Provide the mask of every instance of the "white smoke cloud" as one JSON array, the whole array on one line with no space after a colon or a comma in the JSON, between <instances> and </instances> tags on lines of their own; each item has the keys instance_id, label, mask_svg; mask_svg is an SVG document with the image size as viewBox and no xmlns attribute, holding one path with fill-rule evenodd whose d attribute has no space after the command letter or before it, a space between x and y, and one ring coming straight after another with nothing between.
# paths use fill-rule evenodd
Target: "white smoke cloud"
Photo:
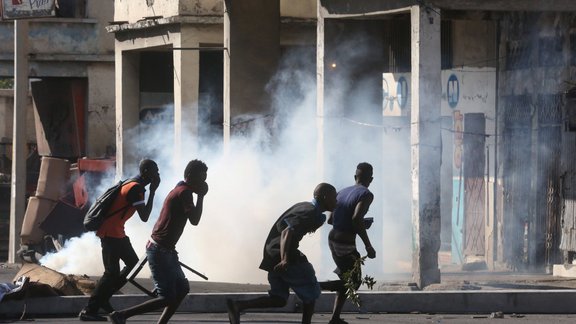
<instances>
[{"instance_id":1,"label":"white smoke cloud","mask_svg":"<svg viewBox=\"0 0 576 324\"><path fill-rule=\"evenodd\" d=\"M374 113L362 114L363 106L375 105L366 101L360 86L356 86L353 93L335 88L326 95L328 99L337 98L330 93L339 93L339 98L347 97L346 102L355 104L353 111L345 116L333 115L325 118L327 130L331 135L325 138L324 170L319 170L317 156L317 129L315 67L309 68L306 64L314 65L316 61L306 61L301 57L288 57L290 61L285 64L291 68L280 70L270 88L273 93L276 116L280 129L270 145L265 131L256 132L247 137L234 138L228 150L213 149L206 145L194 150L185 150L181 161L173 161L172 144L173 125L159 126L156 133L149 127L145 137L135 134L126 138L140 147L142 156L158 161L162 181L156 195L153 212L149 221L143 224L136 214L126 223L126 231L138 255L143 255L145 246L166 195L182 178L185 165L190 159L201 158L208 166L208 180L210 190L205 198L202 218L198 226L187 225L177 247L181 261L217 282L266 283L266 273L258 269L261 260L263 246L271 226L282 213L294 203L311 200L314 187L321 182L331 183L339 190L354 183L353 176L357 163L367 161L374 165L374 181L370 188L376 196L368 216L374 217L375 223L368 233L377 251L377 259L367 261L364 273L383 279L388 272L408 272L407 264L411 258L410 207L395 209L392 201L382 195L392 192L405 192L409 198L410 183L401 177L386 177L388 181L400 181L395 183L383 181L383 175L396 171L390 165L382 165L383 154L392 155L396 152L383 152L384 129L376 126L366 126L365 123L380 124L380 120L374 121ZM99 242L92 232L67 243L65 250L41 259L42 264L62 272L73 274L102 275L102 270ZM327 244L328 225L324 225L319 231L302 239L300 248L314 265L319 280L335 279L334 267ZM202 280L192 274L185 271L189 280ZM134 166L125 177L136 174L138 169ZM359 240L357 249L365 255L363 245ZM139 275L150 276L148 266ZM338 105L336 101L328 100L327 105ZM409 166L409 160L399 162Z\"/></svg>"},{"instance_id":2,"label":"white smoke cloud","mask_svg":"<svg viewBox=\"0 0 576 324\"><path fill-rule=\"evenodd\" d=\"M76 237L66 241L64 248L59 253L50 253L46 255L40 260L41 264L57 271L68 274L84 274L91 275L102 274L104 270L100 249L100 241L93 231L84 234L80 237Z\"/></svg>"}]
</instances>

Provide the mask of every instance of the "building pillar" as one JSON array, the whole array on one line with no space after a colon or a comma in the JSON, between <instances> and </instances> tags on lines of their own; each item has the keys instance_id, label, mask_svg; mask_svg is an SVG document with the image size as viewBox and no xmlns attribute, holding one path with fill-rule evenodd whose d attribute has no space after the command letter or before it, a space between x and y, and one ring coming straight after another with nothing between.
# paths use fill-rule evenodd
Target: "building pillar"
<instances>
[{"instance_id":1,"label":"building pillar","mask_svg":"<svg viewBox=\"0 0 576 324\"><path fill-rule=\"evenodd\" d=\"M325 114L324 100L325 64L325 32L324 28L325 24L321 2L317 1L317 44L316 48L317 52L317 59L316 63L317 71L317 79L316 86L317 84L316 129L317 134L316 153L317 153L316 160L316 171L317 169L319 179L324 179L325 174L324 159L325 152L324 148L325 144L324 138L325 130L324 118Z\"/></svg>"},{"instance_id":2,"label":"building pillar","mask_svg":"<svg viewBox=\"0 0 576 324\"><path fill-rule=\"evenodd\" d=\"M132 140L139 124L139 101L140 95L139 54L135 52L116 50L115 59L116 64L115 73L116 99L116 177L123 178L126 173L130 174L134 173L136 169L130 169L138 166L139 158L137 145L134 145ZM116 45L117 49L121 46Z\"/></svg>"},{"instance_id":3,"label":"building pillar","mask_svg":"<svg viewBox=\"0 0 576 324\"><path fill-rule=\"evenodd\" d=\"M224 14L224 42L227 52L224 56L224 142L225 146L229 144L230 138L238 129L234 126L238 121L238 117L245 115L256 115L263 116L271 113L271 98L266 90L267 85L276 72L280 53L280 0L226 0ZM246 123L242 123L243 127L242 131L251 126Z\"/></svg>"},{"instance_id":4,"label":"building pillar","mask_svg":"<svg viewBox=\"0 0 576 324\"><path fill-rule=\"evenodd\" d=\"M173 50L174 77L174 167L181 170L182 159L185 151L189 154L194 154L198 148L198 142L199 114L198 110L199 84L199 64L200 50ZM194 36L194 31L183 26L179 34L173 45L176 48L183 48L198 49L200 45L198 40Z\"/></svg>"},{"instance_id":5,"label":"building pillar","mask_svg":"<svg viewBox=\"0 0 576 324\"><path fill-rule=\"evenodd\" d=\"M11 182L9 240L8 263L16 263L16 255L20 245L20 234L26 207L25 195L26 191L26 157L27 151L26 114L27 110L29 86L28 59L28 20L14 20L14 101L13 124L12 149L12 163Z\"/></svg>"},{"instance_id":6,"label":"building pillar","mask_svg":"<svg viewBox=\"0 0 576 324\"><path fill-rule=\"evenodd\" d=\"M412 6L411 11L411 39L412 58L411 62L412 102L411 121L412 181L412 216L414 236L413 265L413 277L418 286L422 288L434 283L440 283L440 272L438 266L438 253L440 246L440 197L441 143L441 62L440 29L441 19L439 9L422 6Z\"/></svg>"}]
</instances>

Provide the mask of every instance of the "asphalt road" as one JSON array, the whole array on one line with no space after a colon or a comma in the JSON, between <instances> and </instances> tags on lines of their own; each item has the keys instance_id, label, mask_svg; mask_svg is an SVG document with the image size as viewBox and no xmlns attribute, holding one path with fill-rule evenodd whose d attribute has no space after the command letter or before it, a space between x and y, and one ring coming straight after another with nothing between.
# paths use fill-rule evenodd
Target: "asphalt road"
<instances>
[{"instance_id":1,"label":"asphalt road","mask_svg":"<svg viewBox=\"0 0 576 324\"><path fill-rule=\"evenodd\" d=\"M368 324L395 323L399 324L410 323L434 323L483 324L487 323L508 324L531 324L554 323L576 323L576 314L544 315L527 315L503 314L503 318L492 318L490 314L467 315L438 314L344 314L343 318L351 324ZM254 324L300 323L300 314L272 313L248 313L242 315L241 323ZM209 324L228 323L227 314L186 314L178 313L171 319L170 323L202 323ZM45 323L65 323L80 322L75 318L25 318L24 322ZM127 323L136 323L141 324L156 323L159 314L137 316L129 319ZM315 314L311 323L328 323L330 314ZM21 322L17 320L4 320L0 319L0 323L6 323Z\"/></svg>"}]
</instances>

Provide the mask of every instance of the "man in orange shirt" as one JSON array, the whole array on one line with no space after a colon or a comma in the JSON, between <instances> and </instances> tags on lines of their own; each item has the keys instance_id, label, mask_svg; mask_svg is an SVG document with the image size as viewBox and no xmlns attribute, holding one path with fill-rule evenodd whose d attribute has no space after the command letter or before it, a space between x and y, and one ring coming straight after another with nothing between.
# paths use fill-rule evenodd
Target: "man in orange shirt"
<instances>
[{"instance_id":1,"label":"man in orange shirt","mask_svg":"<svg viewBox=\"0 0 576 324\"><path fill-rule=\"evenodd\" d=\"M124 183L118 196L112 205L110 211L120 211L108 216L96 234L101 240L102 258L105 270L90 298L85 308L80 313L78 318L82 321L107 321L106 317L97 314L101 307L108 312L114 311L109 302L110 297L127 282L126 278L139 259L123 229L127 220L137 211L141 220L146 222L152 210L155 192L160 184L160 178L158 166L153 160L145 159L140 162L139 169L139 175ZM146 203L145 199L145 189L146 185L150 185L150 192ZM125 267L120 271L120 260L124 261Z\"/></svg>"}]
</instances>

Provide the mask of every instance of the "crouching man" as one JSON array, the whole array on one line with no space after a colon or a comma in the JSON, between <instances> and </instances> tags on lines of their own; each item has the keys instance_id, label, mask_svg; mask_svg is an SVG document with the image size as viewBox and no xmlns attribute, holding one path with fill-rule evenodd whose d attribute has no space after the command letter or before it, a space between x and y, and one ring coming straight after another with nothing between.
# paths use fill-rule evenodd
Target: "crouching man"
<instances>
[{"instance_id":1,"label":"crouching man","mask_svg":"<svg viewBox=\"0 0 576 324\"><path fill-rule=\"evenodd\" d=\"M227 300L227 305L230 323L235 324L240 323L240 312L250 308L266 308L283 307L287 303L290 287L303 302L302 323L310 323L314 312L315 301L321 294L320 286L317 280L313 266L308 261L305 255L298 250L299 244L304 235L315 232L326 220L326 216L322 213L326 211L333 211L336 205L336 190L331 184L321 183L314 189L314 199L310 202L301 202L294 205L284 212L271 228L264 247L263 259L260 265L260 269L267 271L270 288L268 296L247 300Z\"/></svg>"}]
</instances>

